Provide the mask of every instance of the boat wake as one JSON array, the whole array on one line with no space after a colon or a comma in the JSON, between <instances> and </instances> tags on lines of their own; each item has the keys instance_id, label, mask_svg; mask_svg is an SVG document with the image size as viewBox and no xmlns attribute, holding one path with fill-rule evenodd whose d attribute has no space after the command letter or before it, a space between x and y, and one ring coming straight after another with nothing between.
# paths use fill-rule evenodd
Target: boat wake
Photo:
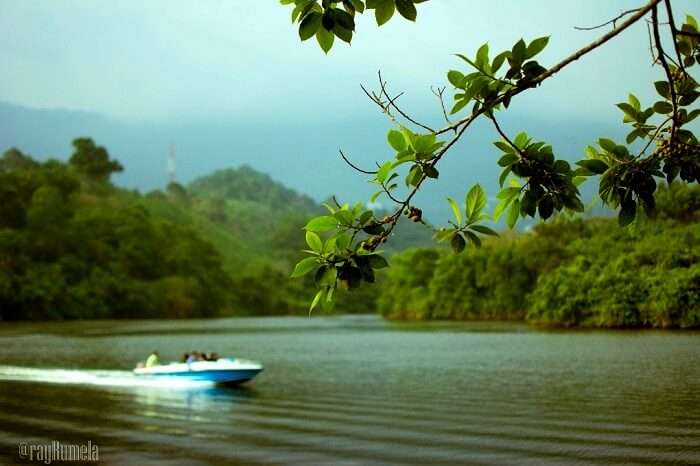
<instances>
[{"instance_id":1,"label":"boat wake","mask_svg":"<svg viewBox=\"0 0 700 466\"><path fill-rule=\"evenodd\" d=\"M109 370L56 369L23 367L17 366L0 366L0 380L41 383L94 385L99 386L134 387L159 387L171 389L176 388L211 387L213 382L198 380L190 380L174 377L163 377L156 379L147 378L135 376L131 371Z\"/></svg>"}]
</instances>

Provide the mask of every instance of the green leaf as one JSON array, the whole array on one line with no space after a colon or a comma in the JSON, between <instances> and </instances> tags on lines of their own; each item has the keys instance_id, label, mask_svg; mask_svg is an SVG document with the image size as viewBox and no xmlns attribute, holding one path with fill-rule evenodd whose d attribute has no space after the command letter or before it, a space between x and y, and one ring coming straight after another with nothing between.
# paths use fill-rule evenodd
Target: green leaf
<instances>
[{"instance_id":1,"label":"green leaf","mask_svg":"<svg viewBox=\"0 0 700 466\"><path fill-rule=\"evenodd\" d=\"M321 254L323 249L323 244L318 234L311 231L306 231L306 241L309 246L314 252Z\"/></svg>"},{"instance_id":2,"label":"green leaf","mask_svg":"<svg viewBox=\"0 0 700 466\"><path fill-rule=\"evenodd\" d=\"M487 198L485 193L478 183L471 188L466 197L466 212L469 224L477 220L487 203Z\"/></svg>"},{"instance_id":3,"label":"green leaf","mask_svg":"<svg viewBox=\"0 0 700 466\"><path fill-rule=\"evenodd\" d=\"M464 108L469 102L469 99L463 98L465 99L458 100L454 105L450 111L450 114L454 114L458 112Z\"/></svg>"},{"instance_id":4,"label":"green leaf","mask_svg":"<svg viewBox=\"0 0 700 466\"><path fill-rule=\"evenodd\" d=\"M465 76L460 72L456 70L450 70L447 75L448 79L448 80L454 87L459 88L463 88L464 86L464 80Z\"/></svg>"},{"instance_id":5,"label":"green leaf","mask_svg":"<svg viewBox=\"0 0 700 466\"><path fill-rule=\"evenodd\" d=\"M510 204L510 200L501 200L503 201L499 202L494 210L493 217L495 221L498 221L509 205Z\"/></svg>"},{"instance_id":6,"label":"green leaf","mask_svg":"<svg viewBox=\"0 0 700 466\"><path fill-rule=\"evenodd\" d=\"M668 82L664 81L658 81L654 83L656 89L660 96L661 96L665 98L670 98L670 87Z\"/></svg>"},{"instance_id":7,"label":"green leaf","mask_svg":"<svg viewBox=\"0 0 700 466\"><path fill-rule=\"evenodd\" d=\"M437 179L439 176L439 172L434 166L430 165L426 165L424 168L424 174L429 178Z\"/></svg>"},{"instance_id":8,"label":"green leaf","mask_svg":"<svg viewBox=\"0 0 700 466\"><path fill-rule=\"evenodd\" d=\"M363 13L365 9L365 5L364 5L363 1L359 0L350 0L351 3L355 10L361 13Z\"/></svg>"},{"instance_id":9,"label":"green leaf","mask_svg":"<svg viewBox=\"0 0 700 466\"><path fill-rule=\"evenodd\" d=\"M510 56L510 51L506 51L497 55L494 59L491 66L492 70L492 73L496 73L500 68L504 62L507 57Z\"/></svg>"},{"instance_id":10,"label":"green leaf","mask_svg":"<svg viewBox=\"0 0 700 466\"><path fill-rule=\"evenodd\" d=\"M394 167L393 162L389 161L381 165L378 170L376 176L377 181L381 184L384 184L391 171Z\"/></svg>"},{"instance_id":11,"label":"green leaf","mask_svg":"<svg viewBox=\"0 0 700 466\"><path fill-rule=\"evenodd\" d=\"M436 232L434 236L435 238L438 242L442 242L448 239L451 239L453 234L455 234L456 230L451 228L450 229L444 228L442 228Z\"/></svg>"},{"instance_id":12,"label":"green leaf","mask_svg":"<svg viewBox=\"0 0 700 466\"><path fill-rule=\"evenodd\" d=\"M671 103L664 101L658 101L653 105L653 109L656 113L663 114L669 114L673 111L673 107Z\"/></svg>"},{"instance_id":13,"label":"green leaf","mask_svg":"<svg viewBox=\"0 0 700 466\"><path fill-rule=\"evenodd\" d=\"M554 206L551 196L547 195L540 200L538 204L538 208L539 214L542 219L547 220L552 215Z\"/></svg>"},{"instance_id":14,"label":"green leaf","mask_svg":"<svg viewBox=\"0 0 700 466\"><path fill-rule=\"evenodd\" d=\"M635 110L639 111L641 109L641 105L640 102L637 97L632 94L629 94L628 99L629 102Z\"/></svg>"},{"instance_id":15,"label":"green leaf","mask_svg":"<svg viewBox=\"0 0 700 466\"><path fill-rule=\"evenodd\" d=\"M304 228L305 230L313 232L322 232L330 230L337 227L338 221L335 217L331 216L321 216L311 219Z\"/></svg>"},{"instance_id":16,"label":"green leaf","mask_svg":"<svg viewBox=\"0 0 700 466\"><path fill-rule=\"evenodd\" d=\"M628 225L633 222L636 216L636 208L637 206L635 201L631 199L627 199L622 202L620 211L618 217L618 221L620 226L624 227Z\"/></svg>"},{"instance_id":17,"label":"green leaf","mask_svg":"<svg viewBox=\"0 0 700 466\"><path fill-rule=\"evenodd\" d=\"M522 198L521 205L521 213L528 216L534 217L535 215L537 204L537 198L535 194L531 190L527 190Z\"/></svg>"},{"instance_id":18,"label":"green leaf","mask_svg":"<svg viewBox=\"0 0 700 466\"><path fill-rule=\"evenodd\" d=\"M553 168L556 173L565 174L569 173L571 170L570 165L567 161L563 160L558 160L554 163Z\"/></svg>"},{"instance_id":19,"label":"green leaf","mask_svg":"<svg viewBox=\"0 0 700 466\"><path fill-rule=\"evenodd\" d=\"M587 159L576 162L576 164L587 169L595 174L602 174L606 172L609 168L607 164L601 160L595 159Z\"/></svg>"},{"instance_id":20,"label":"green leaf","mask_svg":"<svg viewBox=\"0 0 700 466\"><path fill-rule=\"evenodd\" d=\"M457 225L460 226L462 225L462 220L461 209L458 204L453 198L449 197L448 196L448 201L453 211L454 216L456 220Z\"/></svg>"},{"instance_id":21,"label":"green leaf","mask_svg":"<svg viewBox=\"0 0 700 466\"><path fill-rule=\"evenodd\" d=\"M348 210L337 210L339 211L335 212L334 216L338 221L338 223L342 225L349 226L353 223L354 218L352 213Z\"/></svg>"},{"instance_id":22,"label":"green leaf","mask_svg":"<svg viewBox=\"0 0 700 466\"><path fill-rule=\"evenodd\" d=\"M315 35L321 25L321 21L322 15L317 12L311 12L303 19L299 27L299 35L301 40L304 41L310 38Z\"/></svg>"},{"instance_id":23,"label":"green leaf","mask_svg":"<svg viewBox=\"0 0 700 466\"><path fill-rule=\"evenodd\" d=\"M328 53L332 47L334 40L334 36L333 32L327 30L323 27L319 27L316 33L316 37L319 44L324 53Z\"/></svg>"},{"instance_id":24,"label":"green leaf","mask_svg":"<svg viewBox=\"0 0 700 466\"><path fill-rule=\"evenodd\" d=\"M394 0L377 0L375 11L375 16L378 26L381 26L390 20L394 13L395 9L395 5Z\"/></svg>"},{"instance_id":25,"label":"green leaf","mask_svg":"<svg viewBox=\"0 0 700 466\"><path fill-rule=\"evenodd\" d=\"M425 154L430 153L430 150L436 142L436 135L432 133L428 133L430 134L419 135L416 137L413 143L414 148L417 153Z\"/></svg>"},{"instance_id":26,"label":"green leaf","mask_svg":"<svg viewBox=\"0 0 700 466\"><path fill-rule=\"evenodd\" d=\"M488 43L484 43L478 50L476 56L476 64L478 68L483 70L484 66L489 64L488 56L489 52L489 48Z\"/></svg>"},{"instance_id":27,"label":"green leaf","mask_svg":"<svg viewBox=\"0 0 700 466\"><path fill-rule=\"evenodd\" d=\"M507 178L511 171L511 167L509 166L503 170L499 177L499 186L502 187Z\"/></svg>"},{"instance_id":28,"label":"green leaf","mask_svg":"<svg viewBox=\"0 0 700 466\"><path fill-rule=\"evenodd\" d=\"M382 256L378 254L372 254L367 256L369 263L370 267L374 269L380 269L384 268L389 267L388 261Z\"/></svg>"},{"instance_id":29,"label":"green leaf","mask_svg":"<svg viewBox=\"0 0 700 466\"><path fill-rule=\"evenodd\" d=\"M389 143L392 148L398 152L405 150L407 146L406 140L401 132L393 129L388 132L387 137Z\"/></svg>"},{"instance_id":30,"label":"green leaf","mask_svg":"<svg viewBox=\"0 0 700 466\"><path fill-rule=\"evenodd\" d=\"M346 234L340 234L336 236L335 243L338 250L344 250L350 247L351 239L352 239L350 235Z\"/></svg>"},{"instance_id":31,"label":"green leaf","mask_svg":"<svg viewBox=\"0 0 700 466\"><path fill-rule=\"evenodd\" d=\"M614 152L617 146L615 142L610 139L604 138L600 138L598 142L601 148L609 152Z\"/></svg>"},{"instance_id":32,"label":"green leaf","mask_svg":"<svg viewBox=\"0 0 700 466\"><path fill-rule=\"evenodd\" d=\"M497 162L499 166L503 167L507 167L518 161L520 158L519 156L515 154L510 153L502 156Z\"/></svg>"},{"instance_id":33,"label":"green leaf","mask_svg":"<svg viewBox=\"0 0 700 466\"><path fill-rule=\"evenodd\" d=\"M422 169L420 165L415 165L411 167L406 178L406 186L417 186L423 177L423 173Z\"/></svg>"},{"instance_id":34,"label":"green leaf","mask_svg":"<svg viewBox=\"0 0 700 466\"><path fill-rule=\"evenodd\" d=\"M629 144L633 143L637 138L642 138L646 135L645 132L637 129L632 131L628 134L626 138L626 142Z\"/></svg>"},{"instance_id":35,"label":"green leaf","mask_svg":"<svg viewBox=\"0 0 700 466\"><path fill-rule=\"evenodd\" d=\"M529 139L527 133L523 132L519 132L516 136L513 142L519 149L524 149L527 144Z\"/></svg>"},{"instance_id":36,"label":"green leaf","mask_svg":"<svg viewBox=\"0 0 700 466\"><path fill-rule=\"evenodd\" d=\"M700 109L695 109L688 113L688 115L686 119L685 120L686 123L689 122L693 121L699 114L700 116Z\"/></svg>"},{"instance_id":37,"label":"green leaf","mask_svg":"<svg viewBox=\"0 0 700 466\"><path fill-rule=\"evenodd\" d=\"M549 36L541 37L534 40L528 45L526 51L525 58L529 59L540 53L547 45L549 41Z\"/></svg>"},{"instance_id":38,"label":"green leaf","mask_svg":"<svg viewBox=\"0 0 700 466\"><path fill-rule=\"evenodd\" d=\"M325 289L320 289L316 294L312 301L309 310L309 314L316 307L323 296Z\"/></svg>"},{"instance_id":39,"label":"green leaf","mask_svg":"<svg viewBox=\"0 0 700 466\"><path fill-rule=\"evenodd\" d=\"M490 228L486 226L482 225L473 225L469 227L469 228L482 234L493 236L499 236L497 232Z\"/></svg>"},{"instance_id":40,"label":"green leaf","mask_svg":"<svg viewBox=\"0 0 700 466\"><path fill-rule=\"evenodd\" d=\"M521 192L521 188L516 186L510 186L512 187L504 188L497 193L497 198L503 200L510 200L518 196Z\"/></svg>"},{"instance_id":41,"label":"green leaf","mask_svg":"<svg viewBox=\"0 0 700 466\"><path fill-rule=\"evenodd\" d=\"M508 212L507 223L508 227L512 229L516 224L520 214L520 201L517 199L513 201Z\"/></svg>"},{"instance_id":42,"label":"green leaf","mask_svg":"<svg viewBox=\"0 0 700 466\"><path fill-rule=\"evenodd\" d=\"M315 270L319 265L318 260L314 257L309 257L304 259L297 263L291 276L291 278L295 278L300 277L309 273Z\"/></svg>"},{"instance_id":43,"label":"green leaf","mask_svg":"<svg viewBox=\"0 0 700 466\"><path fill-rule=\"evenodd\" d=\"M396 4L396 8L401 15L405 18L411 21L415 21L417 16L417 12L412 0L395 0Z\"/></svg>"},{"instance_id":44,"label":"green leaf","mask_svg":"<svg viewBox=\"0 0 700 466\"><path fill-rule=\"evenodd\" d=\"M346 28L337 23L336 22L332 30L335 35L346 43L350 44L352 40L352 30Z\"/></svg>"},{"instance_id":45,"label":"green leaf","mask_svg":"<svg viewBox=\"0 0 700 466\"><path fill-rule=\"evenodd\" d=\"M633 121L636 120L638 111L633 106L628 103L619 103L615 105L622 110L631 120L629 121Z\"/></svg>"},{"instance_id":46,"label":"green leaf","mask_svg":"<svg viewBox=\"0 0 700 466\"><path fill-rule=\"evenodd\" d=\"M512 47L512 58L514 62L520 64L525 60L527 49L526 45L523 39L521 39Z\"/></svg>"},{"instance_id":47,"label":"green leaf","mask_svg":"<svg viewBox=\"0 0 700 466\"><path fill-rule=\"evenodd\" d=\"M460 253L464 250L466 246L466 242L463 236L459 233L455 233L452 237L451 242L451 246L454 252L459 253Z\"/></svg>"},{"instance_id":48,"label":"green leaf","mask_svg":"<svg viewBox=\"0 0 700 466\"><path fill-rule=\"evenodd\" d=\"M481 239L475 234L472 232L468 230L464 232L467 238L479 249L482 245Z\"/></svg>"}]
</instances>

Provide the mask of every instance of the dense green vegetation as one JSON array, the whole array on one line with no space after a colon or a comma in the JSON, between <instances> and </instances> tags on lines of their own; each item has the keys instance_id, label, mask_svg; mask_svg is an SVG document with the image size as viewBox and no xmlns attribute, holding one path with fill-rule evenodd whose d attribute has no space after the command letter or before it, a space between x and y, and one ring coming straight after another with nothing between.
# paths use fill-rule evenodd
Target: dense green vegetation
<instances>
[{"instance_id":1,"label":"dense green vegetation","mask_svg":"<svg viewBox=\"0 0 700 466\"><path fill-rule=\"evenodd\" d=\"M288 280L299 250L308 247L298 235L308 216L322 213L323 207L248 167L223 170L198 179L186 187L173 182L165 190L143 194L118 188L110 183L110 176L124 168L90 139L77 139L69 162L39 162L13 148L0 157L0 316L1 320L99 318L196 317L306 313L309 293L315 288L313 273L300 280ZM568 326L639 327L700 327L700 253L696 245L700 239L700 188L677 183L657 191L657 213L655 218L641 217L631 228L621 229L613 219L569 219L561 217L526 234L509 234L485 241L482 249L469 246L463 255L443 249L409 249L394 256L392 268L377 270L379 286L337 291L336 312L379 312L391 319L507 319ZM429 244L428 229L404 219L392 245L399 248Z\"/></svg>"},{"instance_id":2,"label":"dense green vegetation","mask_svg":"<svg viewBox=\"0 0 700 466\"><path fill-rule=\"evenodd\" d=\"M532 323L569 326L622 327L700 327L700 250L696 247L700 239L700 188L674 183L671 188L661 187L657 195L657 218L640 218L633 228L621 229L613 219L586 219L564 220L538 225L531 234L499 238L488 242L480 249L475 248L462 255L432 249L413 249L395 257L379 301L380 312L387 317L397 319L524 319Z\"/></svg>"},{"instance_id":3,"label":"dense green vegetation","mask_svg":"<svg viewBox=\"0 0 700 466\"><path fill-rule=\"evenodd\" d=\"M74 142L74 152L68 164L52 160L41 164L14 149L4 154L0 167L0 319L39 319L172 316L176 317L213 316L227 306L232 281L222 270L221 257L213 247L190 228L153 215L133 200L139 196L111 186L109 176L123 167L109 158L105 149L97 146L89 139L79 139Z\"/></svg>"},{"instance_id":4,"label":"dense green vegetation","mask_svg":"<svg viewBox=\"0 0 700 466\"><path fill-rule=\"evenodd\" d=\"M0 157L0 320L39 319L179 317L204 317L230 315L307 313L307 298L313 287L313 278L290 283L289 276L298 251L306 247L298 234L308 217L323 209L310 198L298 194L248 167L224 170L196 180L186 187L173 182L165 190L142 194L119 188L110 183L110 176L124 168L91 140L83 138L74 141L74 151L68 163L52 160L41 163L13 148ZM368 288L359 293L339 292L338 312L373 312L377 290ZM427 244L430 236L410 223L404 244Z\"/></svg>"},{"instance_id":5,"label":"dense green vegetation","mask_svg":"<svg viewBox=\"0 0 700 466\"><path fill-rule=\"evenodd\" d=\"M376 186L372 200L385 197L393 205L389 214L377 219L360 209L346 209L308 220L306 235L314 257L302 259L295 268L299 273L320 271L326 279L317 280L318 290L310 305L332 301L337 284L350 281L352 287L360 287L363 282L374 283L374 274L365 256L373 254L376 247L389 241L402 214L420 223L423 210L417 206L416 194L428 183L440 178L442 161L478 119L489 121L501 138L493 143L498 150L497 164L500 168L498 202L491 214L483 213L486 195L478 183L467 192L465 208L452 198L448 199L456 218L441 228L435 239L448 242L456 253L464 251L468 243L478 247L493 231L480 223L484 218L503 219L512 230L521 218L539 218L545 221L556 215L575 215L585 212L580 185L597 177L598 197L607 208L618 212L619 225L626 228L640 215L655 215L655 195L661 179L671 184L676 178L688 183L700 182L700 144L693 131L700 111L695 104L700 95L700 85L694 75L700 62L700 28L695 18L687 14L683 23L676 23L670 0L649 0L645 5L626 11L610 21L588 29L597 29L612 24L614 29L554 64L548 65L541 54L550 42L548 34L528 41L521 37L509 48L495 52L486 41L472 54L455 54L463 62L446 73L447 85L432 90L440 102L438 109L446 121L444 126L428 126L423 118L409 114L396 101L404 92L390 93L380 71L376 91L362 90L393 124L386 137L391 157L377 163L376 169L361 169L340 152L344 161ZM658 96L653 101L643 102L632 93L616 105L622 112L622 122L629 127L623 144L605 136L585 148L585 158L572 165L546 141L523 132L508 134L498 121L514 99L549 80L566 67L605 44L633 24L646 20L653 63L663 69L665 79L652 82ZM350 44L355 30L355 18L371 9L379 26L389 21L395 13L414 22L418 14L415 5L425 0L281 0L282 5L293 5L292 22L299 24L299 37L303 41L315 36L322 50L328 54L336 37ZM484 309L467 313L490 315L497 302L480 303ZM618 318L615 322L647 323L647 316ZM609 324L605 318L579 316L571 320ZM432 309L437 315L461 314L454 303L444 312ZM319 232L329 236L322 247L314 248ZM659 9L665 10L665 21L659 19ZM462 277L480 285L476 277Z\"/></svg>"}]
</instances>

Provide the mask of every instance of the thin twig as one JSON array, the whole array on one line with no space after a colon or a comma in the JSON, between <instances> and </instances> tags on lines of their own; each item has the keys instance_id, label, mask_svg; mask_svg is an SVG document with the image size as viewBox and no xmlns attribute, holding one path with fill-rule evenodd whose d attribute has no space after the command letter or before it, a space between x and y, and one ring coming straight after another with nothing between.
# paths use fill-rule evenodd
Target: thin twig
<instances>
[{"instance_id":1,"label":"thin twig","mask_svg":"<svg viewBox=\"0 0 700 466\"><path fill-rule=\"evenodd\" d=\"M342 150L338 150L343 160L351 167L357 171L365 174L372 175L376 174L378 172L376 171L372 171L364 170L358 167L351 162L345 155Z\"/></svg>"},{"instance_id":2,"label":"thin twig","mask_svg":"<svg viewBox=\"0 0 700 466\"><path fill-rule=\"evenodd\" d=\"M640 19L662 0L651 0L648 4L638 9L636 13L623 22L619 27L610 31L598 39L577 51L552 67L532 80L530 87L534 87L557 73L570 64L597 48L604 44L622 32ZM493 106L502 103L506 98L510 98L528 89L527 86L522 88L516 88L503 94L492 102ZM456 122L437 131L438 135L453 130L471 120L472 116L468 116ZM483 108L478 114L483 113Z\"/></svg>"},{"instance_id":3,"label":"thin twig","mask_svg":"<svg viewBox=\"0 0 700 466\"><path fill-rule=\"evenodd\" d=\"M389 101L388 106L392 106L400 115L408 121L415 125L424 129L430 132L435 132L434 129L428 126L417 121L411 117L395 104L395 100L403 94L403 92L399 94L392 99L389 95L386 87L388 82L382 80L381 71L378 71L378 76L380 84L380 96L382 92Z\"/></svg>"},{"instance_id":4,"label":"thin twig","mask_svg":"<svg viewBox=\"0 0 700 466\"><path fill-rule=\"evenodd\" d=\"M649 45L649 49L652 60L652 62L651 66L653 67L656 63L658 60L653 50L653 44L651 26L649 22L646 22L648 37Z\"/></svg>"},{"instance_id":5,"label":"thin twig","mask_svg":"<svg viewBox=\"0 0 700 466\"><path fill-rule=\"evenodd\" d=\"M441 105L442 112L444 117L448 125L452 123L448 115L444 100L444 93L446 89L446 86L434 88L431 85L431 91L438 99Z\"/></svg>"},{"instance_id":6,"label":"thin twig","mask_svg":"<svg viewBox=\"0 0 700 466\"><path fill-rule=\"evenodd\" d=\"M678 110L677 105L677 99L674 80L667 62L661 41L658 24L658 10L655 4L652 9L652 14L653 28L655 43L658 53L659 59L666 74L668 80L671 97L671 101L673 109L673 114L671 132L671 139L674 139L677 123Z\"/></svg>"},{"instance_id":7,"label":"thin twig","mask_svg":"<svg viewBox=\"0 0 700 466\"><path fill-rule=\"evenodd\" d=\"M633 13L639 11L638 7L637 9L633 9L622 12L621 14L614 18L599 25L590 27L574 27L575 30L579 30L584 31L593 30L601 28L609 24L612 24L614 29L616 26L616 22L625 16Z\"/></svg>"},{"instance_id":8,"label":"thin twig","mask_svg":"<svg viewBox=\"0 0 700 466\"><path fill-rule=\"evenodd\" d=\"M391 200L398 204L401 204L405 202L403 201L402 201L393 196L386 186L382 183L382 188L385 193Z\"/></svg>"},{"instance_id":9,"label":"thin twig","mask_svg":"<svg viewBox=\"0 0 700 466\"><path fill-rule=\"evenodd\" d=\"M670 0L665 0L665 4L670 27L673 40L674 47L678 61L678 66L685 75L686 73L685 69L683 65L683 61L678 45L677 30L674 19Z\"/></svg>"},{"instance_id":10,"label":"thin twig","mask_svg":"<svg viewBox=\"0 0 700 466\"><path fill-rule=\"evenodd\" d=\"M655 140L663 128L668 122L672 120L672 119L673 118L669 117L659 125L647 144L645 146L639 153L636 158L640 158L646 151L649 147Z\"/></svg>"},{"instance_id":11,"label":"thin twig","mask_svg":"<svg viewBox=\"0 0 700 466\"><path fill-rule=\"evenodd\" d=\"M501 137L513 148L524 158L524 153L505 133L501 128L495 117L495 114L491 113L489 116L495 127L495 128Z\"/></svg>"}]
</instances>

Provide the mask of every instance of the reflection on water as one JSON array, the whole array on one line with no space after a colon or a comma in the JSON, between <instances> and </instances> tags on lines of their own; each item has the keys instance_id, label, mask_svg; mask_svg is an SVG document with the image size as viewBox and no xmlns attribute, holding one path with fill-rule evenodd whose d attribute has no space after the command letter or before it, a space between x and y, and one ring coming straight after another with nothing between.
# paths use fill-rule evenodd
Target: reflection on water
<instances>
[{"instance_id":1,"label":"reflection on water","mask_svg":"<svg viewBox=\"0 0 700 466\"><path fill-rule=\"evenodd\" d=\"M700 464L700 367L700 334L687 332L544 332L513 324L389 324L373 317L298 319L233 319L210 321L91 322L87 323L0 325L0 439L0 455L12 460L18 441L91 440L99 445L102 458L113 464L321 464L679 464ZM267 369L251 384L236 388L221 388L196 382L139 379L129 369L155 348L166 358L176 359L182 351L201 350L263 361Z\"/></svg>"}]
</instances>

